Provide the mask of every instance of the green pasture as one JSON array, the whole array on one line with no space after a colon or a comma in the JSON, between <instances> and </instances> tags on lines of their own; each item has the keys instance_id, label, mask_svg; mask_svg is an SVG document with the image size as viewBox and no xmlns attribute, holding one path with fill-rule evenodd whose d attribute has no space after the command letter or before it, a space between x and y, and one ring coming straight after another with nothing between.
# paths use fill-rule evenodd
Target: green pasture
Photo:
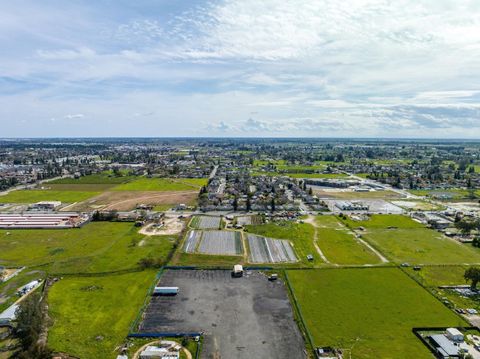
<instances>
[{"instance_id":1,"label":"green pasture","mask_svg":"<svg viewBox=\"0 0 480 359\"><path fill-rule=\"evenodd\" d=\"M202 186L206 185L208 181L207 179L187 178L177 178L173 179L169 178L139 178L132 181L115 187L112 189L120 191L192 191L200 189Z\"/></svg>"},{"instance_id":2,"label":"green pasture","mask_svg":"<svg viewBox=\"0 0 480 359\"><path fill-rule=\"evenodd\" d=\"M317 243L324 254L329 261L336 264L351 265L372 264L376 264L380 262L379 257L364 245L354 238L354 234L333 216L317 216L316 221L318 226L317 231Z\"/></svg>"},{"instance_id":3,"label":"green pasture","mask_svg":"<svg viewBox=\"0 0 480 359\"><path fill-rule=\"evenodd\" d=\"M375 215L366 221L354 221L350 219L343 221L352 228L364 227L365 231L357 230L369 243L382 252L385 256L398 263L406 262L416 264L449 264L480 263L480 251L469 244L462 244L432 229L428 229L421 224L406 216L398 215Z\"/></svg>"},{"instance_id":4,"label":"green pasture","mask_svg":"<svg viewBox=\"0 0 480 359\"><path fill-rule=\"evenodd\" d=\"M16 190L0 197L0 203L34 203L42 201L60 201L63 203L69 203L80 202L100 194L100 192L90 191L81 191L71 190L67 191L59 190L50 190L33 189L29 190Z\"/></svg>"},{"instance_id":5,"label":"green pasture","mask_svg":"<svg viewBox=\"0 0 480 359\"><path fill-rule=\"evenodd\" d=\"M104 272L135 268L140 259L150 257L157 259L165 259L174 246L175 238L171 236L146 236L139 234L132 223L108 222L92 222L79 229L25 230L0 230L0 265L17 266L39 266L44 270L55 273Z\"/></svg>"},{"instance_id":6,"label":"green pasture","mask_svg":"<svg viewBox=\"0 0 480 359\"><path fill-rule=\"evenodd\" d=\"M116 358L119 346L124 342L130 327L145 299L148 290L154 281L155 271L142 271L127 274L96 277L65 277L51 287L48 294L49 314L53 323L49 330L48 339L48 345L56 351L67 352L72 355L83 359Z\"/></svg>"},{"instance_id":7,"label":"green pasture","mask_svg":"<svg viewBox=\"0 0 480 359\"><path fill-rule=\"evenodd\" d=\"M287 272L303 317L310 332L315 346L330 346L343 349L345 357L360 358L409 358L426 359L432 357L431 353L412 333L412 327L464 326L468 324L448 309L433 296L397 268L298 270Z\"/></svg>"}]
</instances>

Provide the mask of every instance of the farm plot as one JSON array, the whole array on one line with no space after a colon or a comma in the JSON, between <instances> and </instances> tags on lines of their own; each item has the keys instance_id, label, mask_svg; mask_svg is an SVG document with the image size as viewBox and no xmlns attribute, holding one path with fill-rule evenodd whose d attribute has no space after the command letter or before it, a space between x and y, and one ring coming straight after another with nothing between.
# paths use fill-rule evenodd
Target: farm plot
<instances>
[{"instance_id":1,"label":"farm plot","mask_svg":"<svg viewBox=\"0 0 480 359\"><path fill-rule=\"evenodd\" d=\"M278 240L270 238L249 234L247 235L250 252L249 260L253 263L267 263L290 262L296 262L298 260L289 241L287 240Z\"/></svg>"},{"instance_id":2,"label":"farm plot","mask_svg":"<svg viewBox=\"0 0 480 359\"><path fill-rule=\"evenodd\" d=\"M243 253L243 248L241 239L241 235L239 232L227 231L206 231L203 233L203 237L199 247L198 252L206 254L221 255L239 255Z\"/></svg>"},{"instance_id":3,"label":"farm plot","mask_svg":"<svg viewBox=\"0 0 480 359\"><path fill-rule=\"evenodd\" d=\"M202 235L202 231L197 231L193 230L188 233L188 235L184 245L184 252L189 253L194 253L197 246L200 241Z\"/></svg>"},{"instance_id":4,"label":"farm plot","mask_svg":"<svg viewBox=\"0 0 480 359\"><path fill-rule=\"evenodd\" d=\"M194 217L191 223L191 226L198 229L219 229L221 225L221 219L220 217L200 216L196 216L198 217Z\"/></svg>"}]
</instances>

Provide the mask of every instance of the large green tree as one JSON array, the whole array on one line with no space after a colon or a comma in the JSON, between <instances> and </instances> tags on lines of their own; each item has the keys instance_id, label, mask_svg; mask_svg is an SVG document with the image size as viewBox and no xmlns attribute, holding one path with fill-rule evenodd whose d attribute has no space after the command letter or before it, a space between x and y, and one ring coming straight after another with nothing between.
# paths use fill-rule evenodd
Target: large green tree
<instances>
[{"instance_id":1,"label":"large green tree","mask_svg":"<svg viewBox=\"0 0 480 359\"><path fill-rule=\"evenodd\" d=\"M464 278L467 282L470 281L471 283L471 288L475 290L478 283L480 280L480 268L478 267L471 267L467 269L466 270L464 274Z\"/></svg>"}]
</instances>

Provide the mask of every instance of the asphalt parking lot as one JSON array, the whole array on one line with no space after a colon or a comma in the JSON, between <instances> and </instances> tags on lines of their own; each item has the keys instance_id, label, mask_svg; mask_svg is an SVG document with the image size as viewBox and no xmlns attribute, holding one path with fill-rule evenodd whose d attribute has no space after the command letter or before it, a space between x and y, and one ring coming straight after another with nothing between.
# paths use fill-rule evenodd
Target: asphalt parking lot
<instances>
[{"instance_id":1,"label":"asphalt parking lot","mask_svg":"<svg viewBox=\"0 0 480 359\"><path fill-rule=\"evenodd\" d=\"M139 332L166 332L170 333L187 332L204 332L204 342L201 358L229 359L274 358L280 359L305 358L303 338L295 322L285 286L282 281L269 282L264 274L257 271L246 272L244 278L232 278L230 272L225 270L168 270L163 273L159 284L163 286L179 286L179 295L169 297L161 296L153 297L145 313Z\"/></svg>"}]
</instances>

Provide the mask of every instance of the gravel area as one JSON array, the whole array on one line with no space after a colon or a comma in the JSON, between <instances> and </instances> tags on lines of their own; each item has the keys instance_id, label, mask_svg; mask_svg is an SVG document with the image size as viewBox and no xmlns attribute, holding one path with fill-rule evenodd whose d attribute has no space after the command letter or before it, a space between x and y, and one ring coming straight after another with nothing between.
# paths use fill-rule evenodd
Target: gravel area
<instances>
[{"instance_id":1,"label":"gravel area","mask_svg":"<svg viewBox=\"0 0 480 359\"><path fill-rule=\"evenodd\" d=\"M298 359L306 359L303 339L295 322L285 286L281 279L274 282L268 281L265 275L257 271L246 271L243 278L232 278L230 271L220 270L166 270L159 281L161 286L179 286L179 293L175 296L162 296L152 297L144 315L140 328L141 332L150 333L154 332L171 333L204 332L204 338L201 357L205 359L249 359L253 358Z\"/></svg>"}]
</instances>

